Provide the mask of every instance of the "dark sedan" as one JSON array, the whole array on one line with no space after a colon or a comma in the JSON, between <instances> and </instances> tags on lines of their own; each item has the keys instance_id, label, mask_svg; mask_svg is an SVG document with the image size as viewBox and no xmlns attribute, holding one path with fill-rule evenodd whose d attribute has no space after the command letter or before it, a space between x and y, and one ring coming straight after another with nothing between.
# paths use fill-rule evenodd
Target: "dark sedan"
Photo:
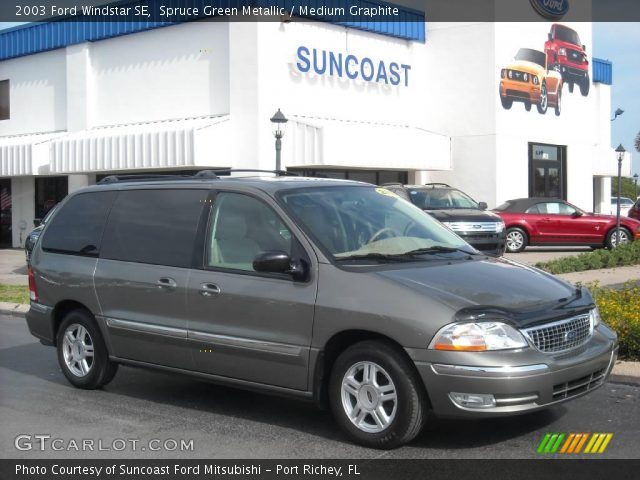
<instances>
[{"instance_id":1,"label":"dark sedan","mask_svg":"<svg viewBox=\"0 0 640 480\"><path fill-rule=\"evenodd\" d=\"M505 221L507 244L507 252L515 253L523 251L527 246L570 246L615 247L617 243L616 226L616 217L611 215L602 215L586 212L565 201L551 198L523 198L508 201L493 210ZM640 239L640 221L621 216L619 236L621 244Z\"/></svg>"},{"instance_id":2,"label":"dark sedan","mask_svg":"<svg viewBox=\"0 0 640 480\"><path fill-rule=\"evenodd\" d=\"M36 219L33 223L37 226L30 232L25 241L25 252L27 263L29 263L30 259L31 253L45 225L54 213L56 206L52 207L41 220Z\"/></svg>"}]
</instances>

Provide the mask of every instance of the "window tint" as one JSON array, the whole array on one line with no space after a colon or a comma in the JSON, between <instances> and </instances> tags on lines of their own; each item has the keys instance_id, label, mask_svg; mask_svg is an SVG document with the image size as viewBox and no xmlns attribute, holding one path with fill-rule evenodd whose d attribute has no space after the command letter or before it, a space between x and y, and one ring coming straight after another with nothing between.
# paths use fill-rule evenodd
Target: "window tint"
<instances>
[{"instance_id":1,"label":"window tint","mask_svg":"<svg viewBox=\"0 0 640 480\"><path fill-rule=\"evenodd\" d=\"M141 190L121 191L116 199L105 230L104 245L101 257L108 259L180 267L190 267L199 219L209 191L192 189L178 190L165 189L161 190Z\"/></svg>"},{"instance_id":2,"label":"window tint","mask_svg":"<svg viewBox=\"0 0 640 480\"><path fill-rule=\"evenodd\" d=\"M42 247L45 251L92 256L97 256L100 250L102 236L106 219L117 192L110 191L89 193L75 195L66 202L52 219L45 232L42 242Z\"/></svg>"},{"instance_id":3,"label":"window tint","mask_svg":"<svg viewBox=\"0 0 640 480\"><path fill-rule=\"evenodd\" d=\"M212 267L228 268L249 271L253 271L253 261L260 252L277 250L286 252L291 255L292 236L289 230L274 211L261 201L249 196L235 193L224 192L217 195L211 212L209 236L207 242L207 266Z\"/></svg>"},{"instance_id":4,"label":"window tint","mask_svg":"<svg viewBox=\"0 0 640 480\"><path fill-rule=\"evenodd\" d=\"M541 213L539 206L545 207L544 206L544 204L537 204L533 206L528 208L525 212L525 213L530 214L537 214Z\"/></svg>"}]
</instances>

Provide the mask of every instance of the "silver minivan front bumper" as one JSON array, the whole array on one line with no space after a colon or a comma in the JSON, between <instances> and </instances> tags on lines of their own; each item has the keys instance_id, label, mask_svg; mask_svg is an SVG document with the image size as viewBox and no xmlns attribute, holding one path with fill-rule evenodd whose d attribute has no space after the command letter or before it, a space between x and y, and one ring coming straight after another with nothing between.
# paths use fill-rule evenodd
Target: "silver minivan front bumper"
<instances>
[{"instance_id":1,"label":"silver minivan front bumper","mask_svg":"<svg viewBox=\"0 0 640 480\"><path fill-rule=\"evenodd\" d=\"M438 352L430 351L420 359L415 359L415 350L409 350L425 385L433 411L439 416L454 417L513 415L538 410L585 395L603 385L609 376L617 357L618 348L615 333L601 324L588 343L572 352L559 355L549 355L530 348L509 352L479 352L471 354L459 352ZM433 361L425 361L428 356ZM461 361L455 361L458 355Z\"/></svg>"}]
</instances>

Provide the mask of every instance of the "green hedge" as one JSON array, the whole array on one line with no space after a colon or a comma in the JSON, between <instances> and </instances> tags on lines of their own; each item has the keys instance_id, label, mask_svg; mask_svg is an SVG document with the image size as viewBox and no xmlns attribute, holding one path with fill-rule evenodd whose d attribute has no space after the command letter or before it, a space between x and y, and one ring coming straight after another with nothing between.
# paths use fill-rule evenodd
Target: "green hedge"
<instances>
[{"instance_id":1,"label":"green hedge","mask_svg":"<svg viewBox=\"0 0 640 480\"><path fill-rule=\"evenodd\" d=\"M640 286L629 284L622 289L600 288L596 283L588 285L598 307L603 321L617 333L620 344L619 357L631 360L640 360Z\"/></svg>"},{"instance_id":2,"label":"green hedge","mask_svg":"<svg viewBox=\"0 0 640 480\"><path fill-rule=\"evenodd\" d=\"M602 249L569 257L564 257L553 261L536 263L536 267L540 268L552 274L558 274L617 267L621 266L640 265L640 241L636 241L610 250Z\"/></svg>"}]
</instances>

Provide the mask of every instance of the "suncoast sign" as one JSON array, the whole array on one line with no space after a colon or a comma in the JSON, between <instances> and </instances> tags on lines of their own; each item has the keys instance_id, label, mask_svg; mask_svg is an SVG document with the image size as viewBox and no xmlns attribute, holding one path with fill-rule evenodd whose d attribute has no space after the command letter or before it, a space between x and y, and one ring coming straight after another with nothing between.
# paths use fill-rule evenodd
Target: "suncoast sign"
<instances>
[{"instance_id":1,"label":"suncoast sign","mask_svg":"<svg viewBox=\"0 0 640 480\"><path fill-rule=\"evenodd\" d=\"M409 83L409 76L411 65L393 61L375 60L367 56L361 57L349 54L299 46L296 52L296 59L295 68L302 73L314 73L318 75L325 75L377 83L395 86L402 86L407 87Z\"/></svg>"}]
</instances>

